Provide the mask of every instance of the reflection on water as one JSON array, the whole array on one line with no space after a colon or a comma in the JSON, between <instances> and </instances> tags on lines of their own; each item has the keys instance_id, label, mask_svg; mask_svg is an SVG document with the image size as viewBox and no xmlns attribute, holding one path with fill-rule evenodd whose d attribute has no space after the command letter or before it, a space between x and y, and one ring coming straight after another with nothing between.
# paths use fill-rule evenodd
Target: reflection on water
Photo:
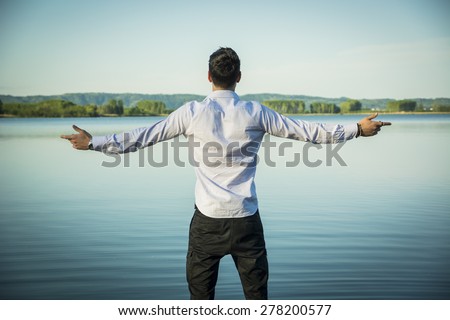
<instances>
[{"instance_id":1,"label":"reflection on water","mask_svg":"<svg viewBox=\"0 0 450 320\"><path fill-rule=\"evenodd\" d=\"M127 119L0 119L0 179L0 299L188 299L184 264L187 245L187 232L193 209L194 174L192 168L138 166L138 155L131 155L129 167L106 168L101 166L104 155L91 152L76 152L57 136L71 131L70 125L75 122L93 133L104 133L129 129L156 121L153 117ZM349 142L338 152L348 166L333 165L309 168L302 164L291 169L282 165L291 154L280 156L273 150L272 158L278 165L274 168L261 163L256 180L268 249L270 268L269 290L271 299L450 299L450 173L448 168L450 128L450 116L386 116L382 120L395 122L377 137ZM230 257L225 257L221 266L216 295L217 299L243 299L239 279ZM359 119L352 116L307 118L311 120L348 123ZM310 155L320 160L324 153L317 152ZM296 142L300 152L302 144Z\"/></svg>"}]
</instances>

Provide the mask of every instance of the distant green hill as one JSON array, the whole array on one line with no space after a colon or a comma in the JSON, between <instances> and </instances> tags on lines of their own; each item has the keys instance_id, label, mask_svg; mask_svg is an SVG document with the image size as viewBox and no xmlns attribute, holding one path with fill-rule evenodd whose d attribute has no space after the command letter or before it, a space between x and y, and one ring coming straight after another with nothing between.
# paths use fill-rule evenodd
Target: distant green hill
<instances>
[{"instance_id":1,"label":"distant green hill","mask_svg":"<svg viewBox=\"0 0 450 320\"><path fill-rule=\"evenodd\" d=\"M72 102L77 105L82 105L94 104L99 106L106 104L110 99L122 100L125 107L130 107L135 106L140 100L154 100L164 102L168 109L175 109L189 101L195 100L199 101L203 100L206 96L191 94L149 94L127 93L69 93L71 94L53 95L18 96L4 95L0 95L0 100L4 103L34 103L49 100L64 100ZM240 96L244 100L261 101L274 100L300 100L304 101L307 109L311 103L316 102L333 103L337 105L347 100L347 97L333 98L328 98L315 96L297 95L289 95L269 93L261 93L259 94L248 94ZM362 109L375 109L384 110L387 103L394 99L358 99L362 104ZM411 100L417 101L418 105L429 108L434 104L450 105L450 98L424 99L419 98Z\"/></svg>"}]
</instances>

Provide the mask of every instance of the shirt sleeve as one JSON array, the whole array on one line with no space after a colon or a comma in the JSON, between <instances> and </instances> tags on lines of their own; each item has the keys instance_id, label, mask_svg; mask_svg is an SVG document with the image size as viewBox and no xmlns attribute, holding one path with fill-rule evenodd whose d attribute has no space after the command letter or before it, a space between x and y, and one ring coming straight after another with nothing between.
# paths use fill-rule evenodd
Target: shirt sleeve
<instances>
[{"instance_id":1,"label":"shirt sleeve","mask_svg":"<svg viewBox=\"0 0 450 320\"><path fill-rule=\"evenodd\" d=\"M340 143L354 138L358 132L357 123L345 125L336 124L334 125L322 123L315 123L288 118L267 107L262 105L262 111L261 124L264 130L268 133L275 136L320 144L325 143Z\"/></svg>"},{"instance_id":2,"label":"shirt sleeve","mask_svg":"<svg viewBox=\"0 0 450 320\"><path fill-rule=\"evenodd\" d=\"M131 131L118 134L114 134L105 136L92 136L92 145L94 150L110 154L133 152L138 150L175 137L185 133L188 113L186 106L182 106L173 112L166 118L156 123L149 127L138 128Z\"/></svg>"}]
</instances>

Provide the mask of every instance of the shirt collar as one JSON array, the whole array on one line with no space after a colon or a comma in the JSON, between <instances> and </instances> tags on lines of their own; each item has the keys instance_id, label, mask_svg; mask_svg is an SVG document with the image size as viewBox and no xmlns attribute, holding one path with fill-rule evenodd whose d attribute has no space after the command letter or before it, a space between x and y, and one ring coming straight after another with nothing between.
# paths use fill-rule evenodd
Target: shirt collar
<instances>
[{"instance_id":1,"label":"shirt collar","mask_svg":"<svg viewBox=\"0 0 450 320\"><path fill-rule=\"evenodd\" d=\"M234 91L230 90L215 90L217 91L212 91L207 97L207 99L211 99L224 98L239 100L239 97Z\"/></svg>"}]
</instances>

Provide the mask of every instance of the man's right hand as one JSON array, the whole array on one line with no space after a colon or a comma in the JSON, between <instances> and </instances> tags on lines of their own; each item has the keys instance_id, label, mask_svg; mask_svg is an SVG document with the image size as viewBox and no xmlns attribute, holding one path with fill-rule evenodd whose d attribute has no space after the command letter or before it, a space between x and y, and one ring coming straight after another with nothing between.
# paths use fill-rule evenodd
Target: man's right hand
<instances>
[{"instance_id":1,"label":"man's right hand","mask_svg":"<svg viewBox=\"0 0 450 320\"><path fill-rule=\"evenodd\" d=\"M75 125L73 125L73 129L78 132L78 134L64 135L59 136L63 139L65 139L69 140L72 144L73 148L80 150L88 150L89 148L89 144L92 138L91 134Z\"/></svg>"}]
</instances>

